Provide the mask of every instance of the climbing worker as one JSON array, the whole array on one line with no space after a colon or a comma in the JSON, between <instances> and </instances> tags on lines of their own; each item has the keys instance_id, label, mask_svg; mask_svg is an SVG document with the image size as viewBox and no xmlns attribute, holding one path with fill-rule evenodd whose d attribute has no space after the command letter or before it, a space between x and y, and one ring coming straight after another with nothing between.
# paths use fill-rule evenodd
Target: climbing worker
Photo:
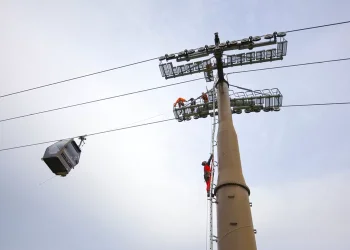
<instances>
[{"instance_id":1,"label":"climbing worker","mask_svg":"<svg viewBox=\"0 0 350 250\"><path fill-rule=\"evenodd\" d=\"M178 103L179 108L182 106L184 106L184 102L185 102L187 101L183 98L179 97L174 104L174 108Z\"/></svg>"},{"instance_id":2,"label":"climbing worker","mask_svg":"<svg viewBox=\"0 0 350 250\"><path fill-rule=\"evenodd\" d=\"M202 92L202 95L201 96L204 102L204 103L208 103L208 97L206 93Z\"/></svg>"},{"instance_id":3,"label":"climbing worker","mask_svg":"<svg viewBox=\"0 0 350 250\"><path fill-rule=\"evenodd\" d=\"M203 160L202 165L204 168L204 179L206 183L207 198L208 197L210 197L210 188L211 174L211 170L210 163L212 159L213 155L214 154L211 154L209 159L207 160L209 161L204 161Z\"/></svg>"}]
</instances>

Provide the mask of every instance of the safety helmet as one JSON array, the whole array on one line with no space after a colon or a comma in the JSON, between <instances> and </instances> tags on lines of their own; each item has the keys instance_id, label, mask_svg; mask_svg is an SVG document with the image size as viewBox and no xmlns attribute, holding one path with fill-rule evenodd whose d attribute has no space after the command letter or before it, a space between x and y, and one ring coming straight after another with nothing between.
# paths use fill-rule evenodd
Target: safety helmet
<instances>
[{"instance_id":1,"label":"safety helmet","mask_svg":"<svg viewBox=\"0 0 350 250\"><path fill-rule=\"evenodd\" d=\"M202 163L203 166L207 164L206 160L205 162L204 160Z\"/></svg>"}]
</instances>

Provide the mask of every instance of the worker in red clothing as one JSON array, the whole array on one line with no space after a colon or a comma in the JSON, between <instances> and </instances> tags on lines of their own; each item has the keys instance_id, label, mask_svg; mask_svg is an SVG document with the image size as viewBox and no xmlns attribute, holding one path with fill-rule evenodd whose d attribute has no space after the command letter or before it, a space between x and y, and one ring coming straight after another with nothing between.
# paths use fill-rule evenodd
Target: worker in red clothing
<instances>
[{"instance_id":1,"label":"worker in red clothing","mask_svg":"<svg viewBox=\"0 0 350 250\"><path fill-rule=\"evenodd\" d=\"M208 103L208 97L206 93L202 92L202 95L201 96L205 104Z\"/></svg>"},{"instance_id":2,"label":"worker in red clothing","mask_svg":"<svg viewBox=\"0 0 350 250\"><path fill-rule=\"evenodd\" d=\"M212 153L210 157L208 160L209 161L204 161L203 160L202 165L204 168L204 179L206 183L207 198L208 197L210 197L210 190L211 174L211 170L210 163L212 159L213 155Z\"/></svg>"}]
</instances>

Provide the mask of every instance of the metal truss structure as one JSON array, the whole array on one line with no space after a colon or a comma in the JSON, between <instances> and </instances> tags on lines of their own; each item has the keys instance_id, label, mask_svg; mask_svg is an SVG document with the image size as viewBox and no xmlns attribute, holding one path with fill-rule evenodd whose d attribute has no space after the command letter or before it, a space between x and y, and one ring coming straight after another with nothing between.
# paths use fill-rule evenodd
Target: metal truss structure
<instances>
[{"instance_id":1,"label":"metal truss structure","mask_svg":"<svg viewBox=\"0 0 350 250\"><path fill-rule=\"evenodd\" d=\"M244 109L244 113L259 112L262 110L265 112L274 111L279 111L282 104L283 96L277 87L272 89L268 89L252 91L240 92L233 92L230 96L230 102L231 110L232 114L241 114ZM188 121L192 119L206 118L208 115L212 117L218 115L218 107L217 103L216 96L211 94L213 90L210 90L208 94L209 100L206 104L201 99L194 106L189 102L184 103L184 106L180 107L174 107L173 110L175 118L180 122L184 121Z\"/></svg>"},{"instance_id":2,"label":"metal truss structure","mask_svg":"<svg viewBox=\"0 0 350 250\"><path fill-rule=\"evenodd\" d=\"M161 74L165 79L169 79L197 73L204 72L205 80L209 82L214 80L213 70L217 70L218 66L215 58L195 62L177 66L173 66L172 62L161 63L164 61L175 60L178 62L191 60L197 58L209 56L211 54L215 53L215 49L220 49L222 52L234 50L240 50L247 49L251 50L257 47L276 45L276 47L265 50L255 51L244 53L240 53L232 55L223 55L222 62L222 68L232 67L274 61L283 59L287 52L287 40L284 39L285 33L283 32L275 33L264 36L265 40L269 40L264 42L260 42L261 38L260 36L246 38L239 41L228 41L225 43L220 43L218 48L214 45L206 45L196 50L192 49L183 51L176 54L165 55L159 58L160 62L159 69L160 67Z\"/></svg>"}]
</instances>

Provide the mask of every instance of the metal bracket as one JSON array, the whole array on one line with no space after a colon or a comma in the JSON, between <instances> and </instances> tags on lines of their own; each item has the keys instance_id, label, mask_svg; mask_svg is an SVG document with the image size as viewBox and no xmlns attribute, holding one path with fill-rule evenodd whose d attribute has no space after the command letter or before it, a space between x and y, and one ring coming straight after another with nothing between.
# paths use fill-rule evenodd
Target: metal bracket
<instances>
[{"instance_id":1,"label":"metal bracket","mask_svg":"<svg viewBox=\"0 0 350 250\"><path fill-rule=\"evenodd\" d=\"M216 201L216 197L212 196L213 197L209 197L209 200L213 203L218 204L217 199ZM211 199L210 200L210 198L211 198Z\"/></svg>"},{"instance_id":2,"label":"metal bracket","mask_svg":"<svg viewBox=\"0 0 350 250\"><path fill-rule=\"evenodd\" d=\"M225 186L239 186L246 190L248 193L249 196L250 194L250 188L249 190L248 186L238 183L231 182L229 183L225 183L221 184L215 188L214 193L216 195L219 189Z\"/></svg>"},{"instance_id":3,"label":"metal bracket","mask_svg":"<svg viewBox=\"0 0 350 250\"><path fill-rule=\"evenodd\" d=\"M220 81L227 84L227 85L229 89L229 84L224 78L223 81ZM217 89L217 85L221 82L219 81L217 81L217 84L216 82L215 86Z\"/></svg>"},{"instance_id":4,"label":"metal bracket","mask_svg":"<svg viewBox=\"0 0 350 250\"><path fill-rule=\"evenodd\" d=\"M80 139L79 148L83 147L81 146L85 144L84 140L85 141L86 140L86 136L88 135L83 135L85 136L79 136L78 139Z\"/></svg>"}]
</instances>

